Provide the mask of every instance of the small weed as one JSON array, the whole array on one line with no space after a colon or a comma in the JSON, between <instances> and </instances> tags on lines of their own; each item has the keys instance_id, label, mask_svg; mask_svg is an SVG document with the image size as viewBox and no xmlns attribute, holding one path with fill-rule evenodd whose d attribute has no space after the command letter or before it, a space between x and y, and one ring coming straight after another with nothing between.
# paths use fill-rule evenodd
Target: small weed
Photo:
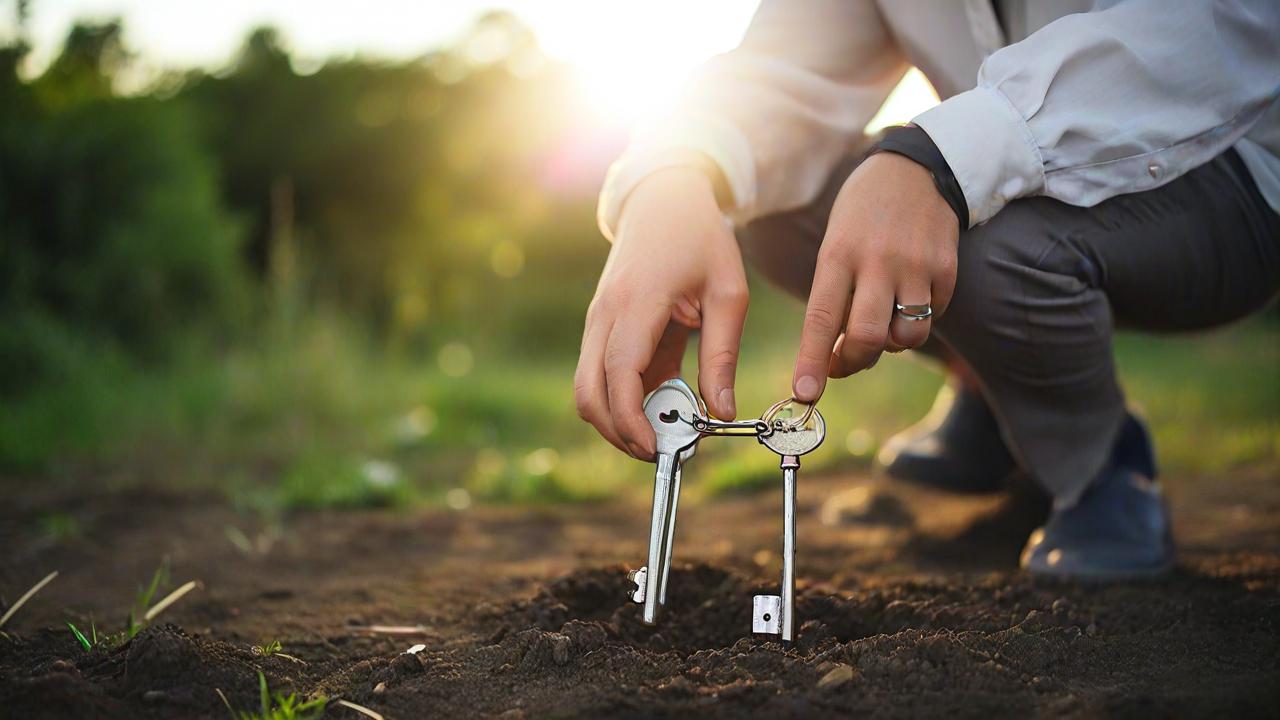
<instances>
[{"instance_id":1,"label":"small weed","mask_svg":"<svg viewBox=\"0 0 1280 720\"><path fill-rule=\"evenodd\" d=\"M264 657L269 657L273 656L282 658L296 663L306 665L305 661L283 652L283 647L279 639L252 646L252 650L254 654Z\"/></svg>"},{"instance_id":2,"label":"small weed","mask_svg":"<svg viewBox=\"0 0 1280 720\"><path fill-rule=\"evenodd\" d=\"M125 631L128 639L131 639L147 625L145 617L152 600L160 589L168 585L169 579L169 564L167 559L162 562L153 575L150 584L140 587L136 596L134 605L129 614Z\"/></svg>"},{"instance_id":3,"label":"small weed","mask_svg":"<svg viewBox=\"0 0 1280 720\"><path fill-rule=\"evenodd\" d=\"M169 571L167 559L155 572L150 583L139 588L133 607L130 611L124 629L114 634L99 634L94 623L90 621L90 634L86 635L70 621L66 624L82 647L87 651L101 644L112 646L120 645L136 636L142 630L158 615L198 585L197 581L189 581L153 604L152 601L158 592L168 584Z\"/></svg>"},{"instance_id":4,"label":"small weed","mask_svg":"<svg viewBox=\"0 0 1280 720\"><path fill-rule=\"evenodd\" d=\"M259 645L253 646L253 653L266 657L281 652L282 648L282 643L278 640L273 640Z\"/></svg>"},{"instance_id":5,"label":"small weed","mask_svg":"<svg viewBox=\"0 0 1280 720\"><path fill-rule=\"evenodd\" d=\"M324 712L328 699L322 697L311 700L303 700L294 693L287 695L278 692L274 693L270 692L264 675L259 670L260 710L256 712L252 711L236 711L221 690L216 690L228 709L233 720L305 720L318 717Z\"/></svg>"},{"instance_id":6,"label":"small weed","mask_svg":"<svg viewBox=\"0 0 1280 720\"><path fill-rule=\"evenodd\" d=\"M72 623L68 621L67 625L75 637L86 652L89 651L98 644L98 638L95 625L91 624L91 637L87 637Z\"/></svg>"},{"instance_id":7,"label":"small weed","mask_svg":"<svg viewBox=\"0 0 1280 720\"><path fill-rule=\"evenodd\" d=\"M90 632L87 636L72 623L68 621L67 625L83 649L87 652L98 646L114 647L123 643L126 639L123 632L112 634L99 634L96 628L96 623L90 620Z\"/></svg>"}]
</instances>

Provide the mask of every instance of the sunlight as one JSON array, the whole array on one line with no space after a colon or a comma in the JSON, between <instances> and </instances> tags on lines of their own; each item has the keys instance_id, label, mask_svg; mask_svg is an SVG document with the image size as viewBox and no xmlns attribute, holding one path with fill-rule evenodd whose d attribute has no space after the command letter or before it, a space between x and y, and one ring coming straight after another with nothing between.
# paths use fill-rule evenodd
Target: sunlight
<instances>
[{"instance_id":1,"label":"sunlight","mask_svg":"<svg viewBox=\"0 0 1280 720\"><path fill-rule=\"evenodd\" d=\"M671 100L689 73L712 56L732 49L740 40L758 3L747 0L724 0L717 2L680 3L669 0L640 4L605 2L584 4L536 2L512 3L512 10L529 22L545 52L552 57L570 63L578 75L587 105L600 121L627 126L646 113L654 111Z\"/></svg>"},{"instance_id":2,"label":"sunlight","mask_svg":"<svg viewBox=\"0 0 1280 720\"><path fill-rule=\"evenodd\" d=\"M647 114L658 112L674 98L688 74L713 56L733 49L741 39L755 9L756 2L648 3L641 6L605 2L582 6L552 3L513 4L513 9L529 21L543 49L551 56L571 64L579 77L585 103L602 123L629 126ZM890 125L904 123L938 103L936 92L917 68L907 73L866 128L870 134Z\"/></svg>"}]
</instances>

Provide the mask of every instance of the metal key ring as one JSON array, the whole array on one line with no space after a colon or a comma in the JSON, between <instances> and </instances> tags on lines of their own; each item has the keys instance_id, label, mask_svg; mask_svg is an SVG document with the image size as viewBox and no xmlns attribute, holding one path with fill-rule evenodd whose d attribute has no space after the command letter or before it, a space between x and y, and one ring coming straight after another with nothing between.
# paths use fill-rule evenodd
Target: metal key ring
<instances>
[{"instance_id":1,"label":"metal key ring","mask_svg":"<svg viewBox=\"0 0 1280 720\"><path fill-rule=\"evenodd\" d=\"M805 413L799 419L794 419L784 428L779 429L792 430L805 426L812 417L816 407L816 402L812 403L805 403L797 399L794 395L772 405L761 417L769 417L786 405L793 402L803 404L807 406Z\"/></svg>"},{"instance_id":2,"label":"metal key ring","mask_svg":"<svg viewBox=\"0 0 1280 720\"><path fill-rule=\"evenodd\" d=\"M770 435L772 431L768 424L761 420L728 421L712 420L702 417L695 417L688 423L700 433L721 436L738 436L757 437Z\"/></svg>"}]
</instances>

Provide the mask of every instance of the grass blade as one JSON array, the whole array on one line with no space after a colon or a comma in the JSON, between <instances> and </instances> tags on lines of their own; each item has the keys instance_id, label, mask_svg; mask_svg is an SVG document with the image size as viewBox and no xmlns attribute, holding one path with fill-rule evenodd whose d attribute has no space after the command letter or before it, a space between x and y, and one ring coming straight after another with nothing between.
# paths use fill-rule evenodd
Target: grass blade
<instances>
[{"instance_id":1,"label":"grass blade","mask_svg":"<svg viewBox=\"0 0 1280 720\"><path fill-rule=\"evenodd\" d=\"M385 720L384 716L373 710L345 700L339 699L336 704L341 705L375 720Z\"/></svg>"},{"instance_id":2,"label":"grass blade","mask_svg":"<svg viewBox=\"0 0 1280 720\"><path fill-rule=\"evenodd\" d=\"M271 701L265 676L260 670L258 674L260 694L260 699L263 719L269 717L271 706Z\"/></svg>"},{"instance_id":3,"label":"grass blade","mask_svg":"<svg viewBox=\"0 0 1280 720\"><path fill-rule=\"evenodd\" d=\"M225 705L233 720L237 720L237 714L230 704L229 701L225 695L219 688L215 688L215 691Z\"/></svg>"},{"instance_id":4,"label":"grass blade","mask_svg":"<svg viewBox=\"0 0 1280 720\"><path fill-rule=\"evenodd\" d=\"M93 645L77 627L69 621L67 625L86 652L92 649Z\"/></svg>"},{"instance_id":5,"label":"grass blade","mask_svg":"<svg viewBox=\"0 0 1280 720\"><path fill-rule=\"evenodd\" d=\"M59 571L54 571L37 583L18 599L0 619L0 627L3 627L8 620L34 595L55 578L57 577Z\"/></svg>"},{"instance_id":6,"label":"grass blade","mask_svg":"<svg viewBox=\"0 0 1280 720\"><path fill-rule=\"evenodd\" d=\"M158 602L148 610L146 612L143 618L144 622L149 622L170 606L176 602L189 592L198 586L198 582L193 580L186 583Z\"/></svg>"}]
</instances>

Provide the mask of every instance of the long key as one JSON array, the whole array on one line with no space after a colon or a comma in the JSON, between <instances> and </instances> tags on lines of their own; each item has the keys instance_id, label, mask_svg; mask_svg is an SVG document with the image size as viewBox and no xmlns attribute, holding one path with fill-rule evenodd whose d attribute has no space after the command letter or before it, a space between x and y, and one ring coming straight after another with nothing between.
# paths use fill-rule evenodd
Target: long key
<instances>
[{"instance_id":1,"label":"long key","mask_svg":"<svg viewBox=\"0 0 1280 720\"><path fill-rule=\"evenodd\" d=\"M802 415L796 416L795 411L798 403L792 398L776 404L767 411L762 419L772 428L773 432L759 437L759 442L780 455L784 489L782 576L780 595L756 595L753 599L753 632L765 634L780 634L783 641L792 641L794 637L795 559L796 551L796 491L799 457L818 448L825 437L825 421L815 408L807 407Z\"/></svg>"},{"instance_id":2,"label":"long key","mask_svg":"<svg viewBox=\"0 0 1280 720\"><path fill-rule=\"evenodd\" d=\"M647 566L638 571L634 578L638 587L632 599L644 602L643 621L651 625L656 622L662 589L665 587L669 558L669 538L673 535L678 471L681 455L695 444L701 436L691 423L700 411L700 400L684 380L677 378L664 382L645 399L644 410L655 432L657 452L654 491Z\"/></svg>"}]
</instances>

